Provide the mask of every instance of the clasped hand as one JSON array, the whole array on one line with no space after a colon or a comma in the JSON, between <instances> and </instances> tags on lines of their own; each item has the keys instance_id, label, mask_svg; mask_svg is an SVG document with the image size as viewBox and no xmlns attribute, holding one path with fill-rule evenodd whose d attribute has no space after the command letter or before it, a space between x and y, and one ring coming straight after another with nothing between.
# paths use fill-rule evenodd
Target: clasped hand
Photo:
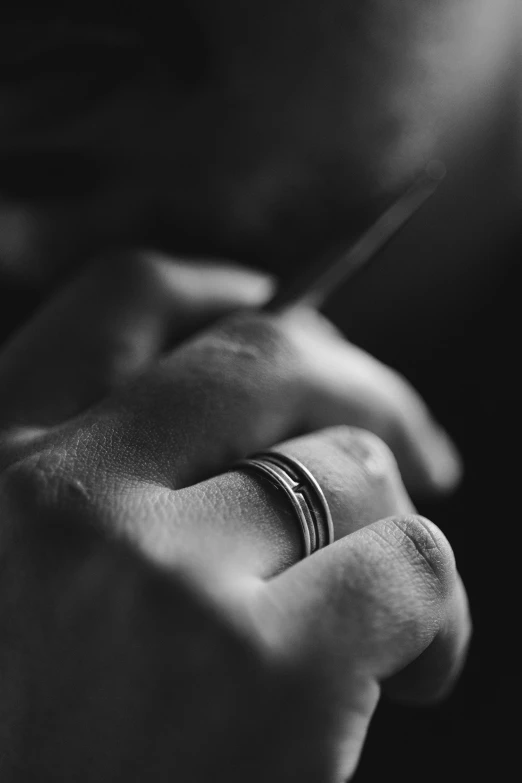
<instances>
[{"instance_id":1,"label":"clasped hand","mask_svg":"<svg viewBox=\"0 0 522 783\"><path fill-rule=\"evenodd\" d=\"M95 263L55 296L0 353L1 493L5 521L1 556L6 563L26 564L2 573L18 618L29 618L21 631L29 671L44 659L46 687L30 688L24 672L25 703L44 711L62 699L82 712L81 731L88 734L112 715L123 740L96 730L96 754L117 764L142 744L142 702L127 695L136 692L136 674L124 666L100 698L100 660L118 662L122 647L140 650L143 669L160 673L166 694L176 661L176 612L169 610L169 578L176 574L271 666L307 667L330 681L332 723L339 736L331 757L339 776L353 773L382 686L394 697L418 703L437 699L451 687L462 664L470 630L466 598L449 543L437 527L417 515L406 490L444 492L458 480L459 464L452 446L406 381L348 342L326 320L310 310L275 317L255 310L271 292L267 279L233 268L177 263L156 257L140 255ZM273 445L304 463L319 481L332 511L336 543L302 561L300 535L291 507L272 485L235 467L238 459ZM69 750L49 737L63 735L78 741L67 715L54 707L55 725L43 743L53 744L55 759ZM168 741L157 752L158 781L173 763ZM139 582L154 573L156 591L141 590ZM161 646L144 618L154 615ZM172 716L161 731L183 731ZM113 711L120 699L128 705L125 715ZM68 655L67 682L63 681L62 655Z\"/></svg>"}]
</instances>

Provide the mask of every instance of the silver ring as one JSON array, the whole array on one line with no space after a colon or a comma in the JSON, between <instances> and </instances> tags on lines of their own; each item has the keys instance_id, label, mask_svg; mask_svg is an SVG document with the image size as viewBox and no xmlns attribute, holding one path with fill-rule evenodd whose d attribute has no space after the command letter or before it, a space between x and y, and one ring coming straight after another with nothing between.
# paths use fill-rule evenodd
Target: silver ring
<instances>
[{"instance_id":1,"label":"silver ring","mask_svg":"<svg viewBox=\"0 0 522 783\"><path fill-rule=\"evenodd\" d=\"M319 484L313 475L300 461L275 451L264 451L256 454L237 463L237 467L256 471L265 477L278 488L283 490L290 501L299 521L303 538L305 558L334 541L333 522L326 498Z\"/></svg>"}]
</instances>

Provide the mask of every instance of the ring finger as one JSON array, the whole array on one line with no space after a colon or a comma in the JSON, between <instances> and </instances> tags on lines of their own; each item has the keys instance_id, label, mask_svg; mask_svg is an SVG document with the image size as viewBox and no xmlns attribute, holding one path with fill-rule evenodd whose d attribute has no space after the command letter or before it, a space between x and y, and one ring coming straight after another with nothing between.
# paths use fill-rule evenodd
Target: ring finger
<instances>
[{"instance_id":1,"label":"ring finger","mask_svg":"<svg viewBox=\"0 0 522 783\"><path fill-rule=\"evenodd\" d=\"M153 514L134 515L144 520L142 528L138 521L133 533L154 558L170 563L179 559L195 558L210 562L226 560L231 568L236 567L265 578L280 572L303 558L303 537L298 516L284 491L262 475L239 468L179 491L174 491L154 485L150 487ZM275 451L297 460L307 467L321 487L331 512L335 540L387 516L410 514L414 509L402 483L394 457L386 445L377 437L363 430L347 427L335 427L277 445ZM133 501L131 492L125 494L125 508L131 502L143 505L143 488L139 488ZM176 519L183 520L183 524L176 525ZM156 529L151 536L151 523Z\"/></svg>"}]
</instances>

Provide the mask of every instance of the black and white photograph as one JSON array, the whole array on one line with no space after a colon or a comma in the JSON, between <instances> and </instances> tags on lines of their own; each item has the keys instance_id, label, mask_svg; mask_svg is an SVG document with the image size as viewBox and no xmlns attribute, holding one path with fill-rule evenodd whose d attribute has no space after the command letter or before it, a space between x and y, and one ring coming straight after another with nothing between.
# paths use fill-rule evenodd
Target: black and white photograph
<instances>
[{"instance_id":1,"label":"black and white photograph","mask_svg":"<svg viewBox=\"0 0 522 783\"><path fill-rule=\"evenodd\" d=\"M519 775L521 507L520 317L522 245L522 2L512 0L0 0L0 783L509 783Z\"/></svg>"}]
</instances>

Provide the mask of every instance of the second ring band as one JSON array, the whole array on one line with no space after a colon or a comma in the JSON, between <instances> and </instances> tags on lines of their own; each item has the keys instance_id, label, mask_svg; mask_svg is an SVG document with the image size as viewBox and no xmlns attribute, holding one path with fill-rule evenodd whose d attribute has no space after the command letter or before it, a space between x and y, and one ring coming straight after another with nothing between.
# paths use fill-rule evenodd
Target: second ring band
<instances>
[{"instance_id":1,"label":"second ring band","mask_svg":"<svg viewBox=\"0 0 522 783\"><path fill-rule=\"evenodd\" d=\"M312 474L300 461L275 451L265 451L239 462L237 467L254 471L264 476L273 484L284 491L292 505L300 524L303 539L304 557L308 556L333 542L334 538L333 523L327 501L318 482Z\"/></svg>"}]
</instances>

